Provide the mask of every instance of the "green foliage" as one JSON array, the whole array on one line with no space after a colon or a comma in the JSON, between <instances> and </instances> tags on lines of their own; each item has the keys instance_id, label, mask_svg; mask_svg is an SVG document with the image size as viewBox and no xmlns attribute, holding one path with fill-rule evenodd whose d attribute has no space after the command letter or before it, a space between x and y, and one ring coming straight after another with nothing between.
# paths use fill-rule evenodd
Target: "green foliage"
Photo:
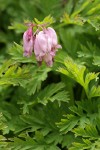
<instances>
[{"instance_id":1,"label":"green foliage","mask_svg":"<svg viewBox=\"0 0 100 150\"><path fill-rule=\"evenodd\" d=\"M99 30L99 21L98 23L100 14L99 9L100 9L99 0L86 0L88 1L81 0L83 1L78 0L80 1L75 1L71 11L70 13L65 13L62 19L62 23L63 22L66 24L76 24L82 26L87 23L89 24L97 30ZM69 3L69 7L71 5L73 5Z\"/></svg>"},{"instance_id":2,"label":"green foliage","mask_svg":"<svg viewBox=\"0 0 100 150\"><path fill-rule=\"evenodd\" d=\"M97 97L95 96L100 96L100 86L97 86L96 81L97 83L98 77L98 73L86 73L85 75L86 69L86 67L81 65L76 64L72 59L68 58L67 58L64 63L64 64L66 68L62 67L64 68L59 68L58 71L68 76L73 79L77 82L82 86L83 86L84 89L88 98ZM93 84L90 86L89 85L92 80L94 80Z\"/></svg>"},{"instance_id":3,"label":"green foliage","mask_svg":"<svg viewBox=\"0 0 100 150\"><path fill-rule=\"evenodd\" d=\"M17 62L25 63L29 63L27 62L32 63L36 63L35 58L34 56L33 56L28 59L25 57L23 57L23 47L19 45L16 43L15 42L13 46L9 48L9 54L11 55L11 59Z\"/></svg>"},{"instance_id":4,"label":"green foliage","mask_svg":"<svg viewBox=\"0 0 100 150\"><path fill-rule=\"evenodd\" d=\"M67 102L69 100L68 95L69 94L65 91L64 90L65 85L63 83L59 83L57 84L52 84L48 86L43 90L40 92L39 91L38 98L38 102L42 102L41 103L46 105L46 104L48 101L49 100L53 102L56 100L59 102L60 105L60 101ZM44 96L45 94L46 92L46 96Z\"/></svg>"},{"instance_id":5,"label":"green foliage","mask_svg":"<svg viewBox=\"0 0 100 150\"><path fill-rule=\"evenodd\" d=\"M29 1L21 0L8 1L0 0L0 77L0 149L7 150L81 150L100 150L100 72L100 0L27 0ZM28 58L23 56L23 46L22 35L27 28L26 24L30 22L35 23L38 27L41 25L52 26L57 32L59 42L62 46L62 50L59 50L56 54L53 67L47 67L44 63L40 66L38 65L34 54ZM34 27L34 32L37 30Z\"/></svg>"},{"instance_id":6,"label":"green foliage","mask_svg":"<svg viewBox=\"0 0 100 150\"><path fill-rule=\"evenodd\" d=\"M10 84L17 85L19 84L24 87L28 79L29 81L30 77L30 76L28 68L26 67L21 68L21 67L17 65L19 64L13 64L15 63L9 60L5 62L0 69L0 79L1 77L0 81L0 85L6 84L8 85Z\"/></svg>"}]
</instances>

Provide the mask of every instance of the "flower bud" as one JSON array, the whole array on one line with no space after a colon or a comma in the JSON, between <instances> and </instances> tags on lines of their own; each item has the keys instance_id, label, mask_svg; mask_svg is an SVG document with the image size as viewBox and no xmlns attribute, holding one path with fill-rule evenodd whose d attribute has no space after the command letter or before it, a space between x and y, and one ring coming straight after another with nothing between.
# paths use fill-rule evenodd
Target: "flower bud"
<instances>
[{"instance_id":1,"label":"flower bud","mask_svg":"<svg viewBox=\"0 0 100 150\"><path fill-rule=\"evenodd\" d=\"M24 54L23 55L27 57L32 55L32 53L34 46L34 40L32 28L29 28L28 30L24 32L23 37L23 42Z\"/></svg>"},{"instance_id":2,"label":"flower bud","mask_svg":"<svg viewBox=\"0 0 100 150\"><path fill-rule=\"evenodd\" d=\"M48 29L44 29L44 30L39 32L36 36L34 44L34 51L36 58L38 62L42 62L44 60L48 66L52 66L53 64L54 57L58 48L61 48L61 45L58 45L57 36L55 30L50 27L46 28Z\"/></svg>"}]
</instances>

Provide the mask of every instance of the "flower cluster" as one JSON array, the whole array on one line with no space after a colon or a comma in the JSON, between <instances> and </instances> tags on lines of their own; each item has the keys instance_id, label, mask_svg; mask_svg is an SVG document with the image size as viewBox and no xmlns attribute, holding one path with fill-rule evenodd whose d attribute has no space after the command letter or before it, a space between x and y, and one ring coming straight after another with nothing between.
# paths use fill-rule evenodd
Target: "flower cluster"
<instances>
[{"instance_id":1,"label":"flower cluster","mask_svg":"<svg viewBox=\"0 0 100 150\"><path fill-rule=\"evenodd\" d=\"M42 28L44 29L41 31L37 30L37 32L35 33L33 33L33 27L30 26L27 31L24 32L23 37L23 44L24 52L24 56L28 57L31 56L33 51L34 51L34 53L36 57L36 58L40 65L43 62L41 61L45 61L46 65L51 67L53 65L54 57L58 48L62 48L61 45L58 44L57 35L54 29L50 27L46 28Z\"/></svg>"}]
</instances>

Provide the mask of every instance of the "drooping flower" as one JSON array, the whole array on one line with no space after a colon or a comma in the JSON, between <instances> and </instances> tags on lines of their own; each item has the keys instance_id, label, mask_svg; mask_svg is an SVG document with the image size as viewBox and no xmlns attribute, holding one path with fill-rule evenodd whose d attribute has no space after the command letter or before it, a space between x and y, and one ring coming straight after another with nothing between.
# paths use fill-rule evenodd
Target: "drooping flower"
<instances>
[{"instance_id":1,"label":"drooping flower","mask_svg":"<svg viewBox=\"0 0 100 150\"><path fill-rule=\"evenodd\" d=\"M53 64L54 57L58 48L61 48L61 45L58 44L57 36L55 30L53 28L49 27L47 29L43 29L45 30L39 32L36 36L34 44L34 51L36 58L38 62L42 62L44 60L48 66L52 66Z\"/></svg>"},{"instance_id":2,"label":"drooping flower","mask_svg":"<svg viewBox=\"0 0 100 150\"><path fill-rule=\"evenodd\" d=\"M31 56L32 54L32 53L34 46L34 38L32 28L31 26L27 31L24 32L23 37L23 44L24 54L23 55L27 57Z\"/></svg>"}]
</instances>

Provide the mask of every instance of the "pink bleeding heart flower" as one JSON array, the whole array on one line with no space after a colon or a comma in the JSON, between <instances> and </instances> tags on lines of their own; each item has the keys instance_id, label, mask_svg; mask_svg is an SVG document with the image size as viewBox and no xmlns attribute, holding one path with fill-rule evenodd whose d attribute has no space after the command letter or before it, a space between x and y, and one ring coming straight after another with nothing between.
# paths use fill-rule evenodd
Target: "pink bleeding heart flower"
<instances>
[{"instance_id":1,"label":"pink bleeding heart flower","mask_svg":"<svg viewBox=\"0 0 100 150\"><path fill-rule=\"evenodd\" d=\"M53 28L49 27L47 29L43 29L45 30L39 32L36 36L34 44L34 51L36 58L38 62L42 62L44 60L48 66L52 66L53 64L54 57L58 48L62 48L61 45L58 44L57 36L55 30Z\"/></svg>"},{"instance_id":2,"label":"pink bleeding heart flower","mask_svg":"<svg viewBox=\"0 0 100 150\"><path fill-rule=\"evenodd\" d=\"M32 53L34 46L34 38L32 28L31 26L27 31L24 32L23 37L23 44L24 54L23 55L27 57L31 56L32 54Z\"/></svg>"}]
</instances>

